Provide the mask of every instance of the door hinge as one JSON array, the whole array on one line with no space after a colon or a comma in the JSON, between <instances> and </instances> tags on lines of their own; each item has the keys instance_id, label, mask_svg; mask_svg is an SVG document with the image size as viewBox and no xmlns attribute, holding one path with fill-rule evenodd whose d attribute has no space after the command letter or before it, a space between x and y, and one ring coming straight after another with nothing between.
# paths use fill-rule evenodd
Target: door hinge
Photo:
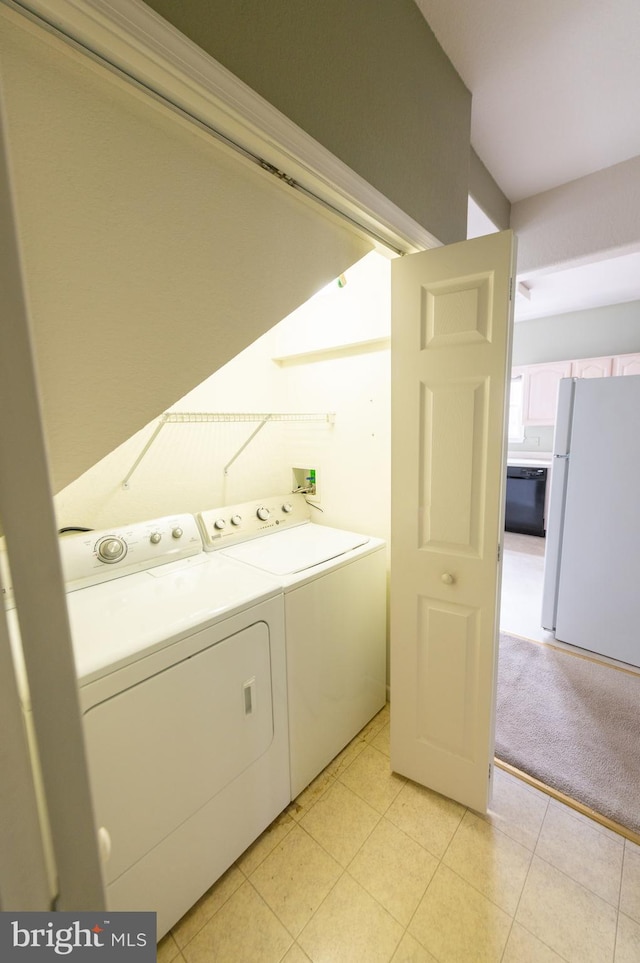
<instances>
[{"instance_id":1,"label":"door hinge","mask_svg":"<svg viewBox=\"0 0 640 963\"><path fill-rule=\"evenodd\" d=\"M497 562L499 563L501 559L501 544L498 544L497 551Z\"/></svg>"},{"instance_id":2,"label":"door hinge","mask_svg":"<svg viewBox=\"0 0 640 963\"><path fill-rule=\"evenodd\" d=\"M492 765L493 764L489 763L488 770L488 780L491 781L492 775Z\"/></svg>"},{"instance_id":3,"label":"door hinge","mask_svg":"<svg viewBox=\"0 0 640 963\"><path fill-rule=\"evenodd\" d=\"M513 301L513 277L510 277L509 284L509 301Z\"/></svg>"}]
</instances>

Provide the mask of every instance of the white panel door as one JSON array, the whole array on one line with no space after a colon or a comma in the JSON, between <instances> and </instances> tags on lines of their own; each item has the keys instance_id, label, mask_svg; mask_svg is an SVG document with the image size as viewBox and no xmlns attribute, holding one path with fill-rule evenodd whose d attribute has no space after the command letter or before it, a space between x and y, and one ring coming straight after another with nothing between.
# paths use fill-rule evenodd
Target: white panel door
<instances>
[{"instance_id":1,"label":"white panel door","mask_svg":"<svg viewBox=\"0 0 640 963\"><path fill-rule=\"evenodd\" d=\"M499 552L504 522L504 482L506 471L506 398L510 361L511 321L510 282L514 266L514 241L509 231L401 258L392 265L392 438L391 651L391 763L393 770L481 812L487 811L492 773L500 575Z\"/></svg>"}]
</instances>

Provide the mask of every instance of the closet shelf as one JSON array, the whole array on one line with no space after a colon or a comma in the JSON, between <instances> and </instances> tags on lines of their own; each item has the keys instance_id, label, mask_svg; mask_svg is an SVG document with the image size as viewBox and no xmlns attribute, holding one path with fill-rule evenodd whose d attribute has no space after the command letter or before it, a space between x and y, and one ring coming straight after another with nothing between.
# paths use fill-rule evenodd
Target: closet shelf
<instances>
[{"instance_id":1,"label":"closet shelf","mask_svg":"<svg viewBox=\"0 0 640 963\"><path fill-rule=\"evenodd\" d=\"M199 412L195 413L181 412L167 412L160 417L161 426L168 423L180 423L233 422L289 421L325 421L332 423L335 419L335 413L211 413Z\"/></svg>"},{"instance_id":2,"label":"closet shelf","mask_svg":"<svg viewBox=\"0 0 640 963\"><path fill-rule=\"evenodd\" d=\"M290 354L272 358L272 361L281 367L300 365L321 361L328 361L346 357L387 350L390 348L390 336L385 336L380 338L349 342L345 344L313 349L300 353Z\"/></svg>"},{"instance_id":3,"label":"closet shelf","mask_svg":"<svg viewBox=\"0 0 640 963\"><path fill-rule=\"evenodd\" d=\"M335 421L335 413L256 413L238 412L234 413L224 412L220 413L200 412L166 412L161 415L153 432L122 482L122 487L127 490L131 478L137 468L156 440L163 427L167 424L237 423L258 423L256 428L224 467L225 476L231 465L246 448L267 423L276 421L287 422L324 422L332 425Z\"/></svg>"}]
</instances>

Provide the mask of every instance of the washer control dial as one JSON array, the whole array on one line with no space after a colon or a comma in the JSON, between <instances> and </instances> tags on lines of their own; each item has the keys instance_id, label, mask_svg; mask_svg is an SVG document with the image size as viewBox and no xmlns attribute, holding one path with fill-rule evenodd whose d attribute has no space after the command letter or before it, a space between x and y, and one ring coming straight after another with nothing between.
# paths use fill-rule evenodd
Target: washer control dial
<instances>
[{"instance_id":1,"label":"washer control dial","mask_svg":"<svg viewBox=\"0 0 640 963\"><path fill-rule=\"evenodd\" d=\"M214 524L214 528L217 530L222 530L226 527L226 523L224 519L223 518L219 518L215 520Z\"/></svg>"},{"instance_id":2,"label":"washer control dial","mask_svg":"<svg viewBox=\"0 0 640 963\"><path fill-rule=\"evenodd\" d=\"M235 515L232 515L230 520L232 525L236 526L240 525L242 521L242 517L238 514L233 514Z\"/></svg>"},{"instance_id":3,"label":"washer control dial","mask_svg":"<svg viewBox=\"0 0 640 963\"><path fill-rule=\"evenodd\" d=\"M160 532L156 531L154 531L150 536L150 542L155 545L156 544L160 543L162 536Z\"/></svg>"},{"instance_id":4,"label":"washer control dial","mask_svg":"<svg viewBox=\"0 0 640 963\"><path fill-rule=\"evenodd\" d=\"M98 541L96 548L98 558L103 562L110 564L118 562L126 555L127 549L126 541L118 536L106 536Z\"/></svg>"},{"instance_id":5,"label":"washer control dial","mask_svg":"<svg viewBox=\"0 0 640 963\"><path fill-rule=\"evenodd\" d=\"M293 507L290 502L285 502L282 506L282 511L286 514L287 514L293 511Z\"/></svg>"},{"instance_id":6,"label":"washer control dial","mask_svg":"<svg viewBox=\"0 0 640 963\"><path fill-rule=\"evenodd\" d=\"M180 527L175 527L172 531L172 537L177 540L181 538L183 534L183 529Z\"/></svg>"},{"instance_id":7,"label":"washer control dial","mask_svg":"<svg viewBox=\"0 0 640 963\"><path fill-rule=\"evenodd\" d=\"M259 507L257 510L257 516L260 520L265 521L269 519L271 513L268 508L264 507Z\"/></svg>"}]
</instances>

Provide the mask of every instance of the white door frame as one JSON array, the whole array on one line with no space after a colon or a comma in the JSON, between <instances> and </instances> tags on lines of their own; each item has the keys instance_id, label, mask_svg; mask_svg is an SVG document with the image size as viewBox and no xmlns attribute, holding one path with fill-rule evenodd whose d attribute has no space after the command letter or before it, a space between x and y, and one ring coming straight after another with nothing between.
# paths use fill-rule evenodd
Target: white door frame
<instances>
[{"instance_id":1,"label":"white door frame","mask_svg":"<svg viewBox=\"0 0 640 963\"><path fill-rule=\"evenodd\" d=\"M0 86L0 286L3 292L3 344L0 353L0 517L7 546L35 732L39 753L58 884L57 894L47 894L40 855L40 841L24 842L26 858L33 864L37 877L18 888L23 867L3 866L3 899L18 893L33 909L48 910L56 895L58 909L74 911L104 908L104 892L82 729L77 684L61 567L34 361L18 234L15 224L11 174L6 146L2 90ZM24 776L19 782L13 779L14 794L1 814L23 831L33 830L34 785ZM16 725L16 689L13 678L4 678L2 695L13 703L12 724ZM24 762L24 739L20 763ZM7 631L1 632L6 646Z\"/></svg>"}]
</instances>

